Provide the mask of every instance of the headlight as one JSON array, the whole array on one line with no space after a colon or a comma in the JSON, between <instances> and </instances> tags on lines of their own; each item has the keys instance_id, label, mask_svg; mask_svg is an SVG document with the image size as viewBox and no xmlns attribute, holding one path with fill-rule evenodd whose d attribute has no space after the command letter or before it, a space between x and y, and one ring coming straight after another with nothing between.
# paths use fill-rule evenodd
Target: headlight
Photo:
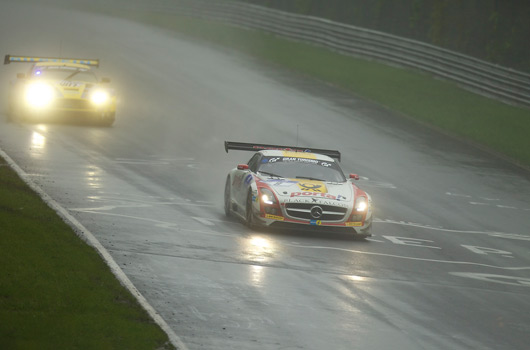
<instances>
[{"instance_id":1,"label":"headlight","mask_svg":"<svg viewBox=\"0 0 530 350\"><path fill-rule=\"evenodd\" d=\"M366 197L359 197L356 199L355 206L355 211L360 212L365 212L368 207L368 202Z\"/></svg>"},{"instance_id":2,"label":"headlight","mask_svg":"<svg viewBox=\"0 0 530 350\"><path fill-rule=\"evenodd\" d=\"M109 94L105 91L101 90L95 90L91 95L91 100L94 104L99 105L105 104L109 99L110 98Z\"/></svg>"},{"instance_id":3,"label":"headlight","mask_svg":"<svg viewBox=\"0 0 530 350\"><path fill-rule=\"evenodd\" d=\"M53 87L45 83L39 82L30 84L27 88L25 95L26 101L31 107L40 108L45 107L50 104L53 100L54 96L54 91Z\"/></svg>"},{"instance_id":4,"label":"headlight","mask_svg":"<svg viewBox=\"0 0 530 350\"><path fill-rule=\"evenodd\" d=\"M266 204L271 205L276 204L276 199L273 193L269 190L265 188L261 188L261 199L264 204Z\"/></svg>"}]
</instances>

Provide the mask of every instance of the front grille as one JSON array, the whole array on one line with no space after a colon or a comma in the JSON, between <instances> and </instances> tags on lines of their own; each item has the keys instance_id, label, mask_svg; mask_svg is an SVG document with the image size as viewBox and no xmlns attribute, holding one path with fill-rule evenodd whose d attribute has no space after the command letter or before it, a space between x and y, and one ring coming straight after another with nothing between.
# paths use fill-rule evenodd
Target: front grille
<instances>
[{"instance_id":1,"label":"front grille","mask_svg":"<svg viewBox=\"0 0 530 350\"><path fill-rule=\"evenodd\" d=\"M334 221L343 221L347 212L347 208L334 206L330 205L321 205L317 203L286 203L285 207L287 215L294 218L301 219L309 220ZM320 207L322 210L322 216L318 218L313 216L310 211L315 207Z\"/></svg>"},{"instance_id":2,"label":"front grille","mask_svg":"<svg viewBox=\"0 0 530 350\"><path fill-rule=\"evenodd\" d=\"M90 101L83 99L71 99L66 98L62 99L58 99L55 103L56 108L73 109L80 109L85 110L90 109L94 109L94 107L90 102Z\"/></svg>"}]
</instances>

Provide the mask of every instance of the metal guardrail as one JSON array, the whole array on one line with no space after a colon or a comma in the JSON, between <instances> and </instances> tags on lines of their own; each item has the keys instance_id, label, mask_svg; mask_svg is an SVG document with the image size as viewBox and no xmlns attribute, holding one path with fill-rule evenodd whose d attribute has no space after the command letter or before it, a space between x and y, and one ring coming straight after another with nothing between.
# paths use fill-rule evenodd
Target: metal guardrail
<instances>
[{"instance_id":1,"label":"metal guardrail","mask_svg":"<svg viewBox=\"0 0 530 350\"><path fill-rule=\"evenodd\" d=\"M530 74L521 72L438 47L417 41L355 26L343 24L320 18L296 14L240 2L227 0L114 0L111 4L124 8L169 13L217 21L245 28L263 30L280 36L321 46L344 54L371 59L395 65L418 69L457 83L462 87L480 94L511 104L530 107ZM109 1L100 0L104 5L109 6Z\"/></svg>"}]
</instances>

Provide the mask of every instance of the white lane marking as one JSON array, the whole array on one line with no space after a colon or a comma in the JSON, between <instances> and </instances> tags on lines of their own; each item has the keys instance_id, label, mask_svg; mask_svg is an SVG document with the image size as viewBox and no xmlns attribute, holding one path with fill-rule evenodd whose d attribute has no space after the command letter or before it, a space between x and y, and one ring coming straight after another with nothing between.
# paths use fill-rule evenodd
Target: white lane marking
<instances>
[{"instance_id":1,"label":"white lane marking","mask_svg":"<svg viewBox=\"0 0 530 350\"><path fill-rule=\"evenodd\" d=\"M468 245L464 245L462 244L461 246L477 254L483 255L496 254L501 254L504 256L512 256L512 253L507 251L492 248L475 246Z\"/></svg>"},{"instance_id":2,"label":"white lane marking","mask_svg":"<svg viewBox=\"0 0 530 350\"><path fill-rule=\"evenodd\" d=\"M297 242L293 242L289 243L284 243L285 246L308 249L324 249L340 251L365 255L381 256L385 257L417 261L432 262L445 264L466 265L486 267L507 270L530 270L530 267L504 267L478 263L455 261L451 261L419 258L372 252L361 251L342 248L321 246L304 246ZM178 231L184 231L216 236L231 237L239 236L236 234L232 234L220 232L198 230L177 226L176 224L162 221L134 216L110 213L102 212L91 212L97 214L134 219L143 221L152 222L158 227L177 230Z\"/></svg>"},{"instance_id":3,"label":"white lane marking","mask_svg":"<svg viewBox=\"0 0 530 350\"><path fill-rule=\"evenodd\" d=\"M383 237L387 239L396 244L403 245L413 246L418 247L422 247L436 249L441 249L443 248L439 247L424 245L423 242L435 243L431 240L420 239L414 238L402 237L388 236L384 235Z\"/></svg>"},{"instance_id":4,"label":"white lane marking","mask_svg":"<svg viewBox=\"0 0 530 350\"><path fill-rule=\"evenodd\" d=\"M518 209L517 207L502 205L494 205L498 208L509 209Z\"/></svg>"},{"instance_id":5,"label":"white lane marking","mask_svg":"<svg viewBox=\"0 0 530 350\"><path fill-rule=\"evenodd\" d=\"M454 261L431 259L411 257L389 254L373 252L369 252L349 249L344 248L321 246L307 246L296 244L289 244L287 243L284 245L300 248L320 250L332 250L365 255L381 256L386 257L408 260L430 262L446 264L478 266L498 269L505 270L515 271L526 270L530 270L530 266L514 267L506 267L477 263L461 261Z\"/></svg>"},{"instance_id":6,"label":"white lane marking","mask_svg":"<svg viewBox=\"0 0 530 350\"><path fill-rule=\"evenodd\" d=\"M530 236L526 236L517 234L501 233L497 233L496 232L487 234L493 237L496 237L509 239L520 240L526 240L530 241Z\"/></svg>"},{"instance_id":7,"label":"white lane marking","mask_svg":"<svg viewBox=\"0 0 530 350\"><path fill-rule=\"evenodd\" d=\"M201 223L208 226L214 226L215 224L208 220L200 217L192 217L192 218Z\"/></svg>"},{"instance_id":8,"label":"white lane marking","mask_svg":"<svg viewBox=\"0 0 530 350\"><path fill-rule=\"evenodd\" d=\"M388 224L392 224L408 226L421 228L438 231L454 233L468 233L483 234L497 237L515 239L526 240L530 240L530 236L528 236L517 234L498 232L479 231L448 229L441 227L437 227L415 223L401 221L397 221L388 219L374 219L374 222Z\"/></svg>"},{"instance_id":9,"label":"white lane marking","mask_svg":"<svg viewBox=\"0 0 530 350\"><path fill-rule=\"evenodd\" d=\"M502 199L497 198L479 197L477 197L480 201L474 200L470 200L468 203L472 205L483 206L493 207L505 209L520 210L530 210L528 209L524 209L513 206L506 205L496 204L491 203L492 202L496 201L500 201ZM469 195L461 194L457 194L449 192L446 192L446 196L447 195L466 198L471 199L473 199L473 196ZM490 202L490 203L489 203L481 202L483 201Z\"/></svg>"},{"instance_id":10,"label":"white lane marking","mask_svg":"<svg viewBox=\"0 0 530 350\"><path fill-rule=\"evenodd\" d=\"M158 312L152 307L144 296L138 290L119 266L110 254L91 232L87 229L64 208L36 184L31 179L1 148L0 154L11 167L28 186L39 195L46 204L55 211L67 223L72 227L74 232L88 244L95 248L104 261L109 267L111 271L119 281L133 296L158 326L167 334L170 341L177 349L188 350L187 347L170 327Z\"/></svg>"},{"instance_id":11,"label":"white lane marking","mask_svg":"<svg viewBox=\"0 0 530 350\"><path fill-rule=\"evenodd\" d=\"M121 158L116 158L115 161L117 163L124 164L145 165L169 165L170 163L166 161L152 160L139 159Z\"/></svg>"},{"instance_id":12,"label":"white lane marking","mask_svg":"<svg viewBox=\"0 0 530 350\"><path fill-rule=\"evenodd\" d=\"M69 208L69 210L74 211L86 212L101 211L107 211L119 208L133 208L152 207L158 205L168 205L187 206L210 207L213 205L205 204L200 204L185 202L186 203L180 202L157 202L150 204L136 204L118 205L120 204L114 205L107 205L99 207L75 208Z\"/></svg>"},{"instance_id":13,"label":"white lane marking","mask_svg":"<svg viewBox=\"0 0 530 350\"><path fill-rule=\"evenodd\" d=\"M368 241L375 242L383 243L385 242L381 240L377 240L372 238L366 238L364 239Z\"/></svg>"},{"instance_id":14,"label":"white lane marking","mask_svg":"<svg viewBox=\"0 0 530 350\"><path fill-rule=\"evenodd\" d=\"M463 194L459 194L448 192L446 192L446 195L459 197L468 198L472 198L472 196Z\"/></svg>"},{"instance_id":15,"label":"white lane marking","mask_svg":"<svg viewBox=\"0 0 530 350\"><path fill-rule=\"evenodd\" d=\"M498 283L510 285L530 287L530 278L517 277L513 276L500 275L480 273L458 272L449 272L450 275L480 280L483 281Z\"/></svg>"}]
</instances>

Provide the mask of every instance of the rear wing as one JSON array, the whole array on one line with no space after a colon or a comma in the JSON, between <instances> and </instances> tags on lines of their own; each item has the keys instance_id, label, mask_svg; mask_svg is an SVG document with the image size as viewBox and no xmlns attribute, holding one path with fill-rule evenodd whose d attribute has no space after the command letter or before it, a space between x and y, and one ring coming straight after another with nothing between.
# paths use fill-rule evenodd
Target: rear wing
<instances>
[{"instance_id":1,"label":"rear wing","mask_svg":"<svg viewBox=\"0 0 530 350\"><path fill-rule=\"evenodd\" d=\"M292 146L271 145L267 144L263 144L245 143L237 142L225 141L225 150L228 154L228 150L254 151L255 152L262 150L279 150L295 152L304 152L315 153L325 155L338 160L339 162L341 159L341 155L339 151L335 150L330 150L311 148Z\"/></svg>"},{"instance_id":2,"label":"rear wing","mask_svg":"<svg viewBox=\"0 0 530 350\"><path fill-rule=\"evenodd\" d=\"M68 63L81 64L89 66L99 67L99 59L93 59L71 58L47 57L18 56L12 55L6 55L4 59L4 64L17 63L26 63L47 62L64 63Z\"/></svg>"}]
</instances>

